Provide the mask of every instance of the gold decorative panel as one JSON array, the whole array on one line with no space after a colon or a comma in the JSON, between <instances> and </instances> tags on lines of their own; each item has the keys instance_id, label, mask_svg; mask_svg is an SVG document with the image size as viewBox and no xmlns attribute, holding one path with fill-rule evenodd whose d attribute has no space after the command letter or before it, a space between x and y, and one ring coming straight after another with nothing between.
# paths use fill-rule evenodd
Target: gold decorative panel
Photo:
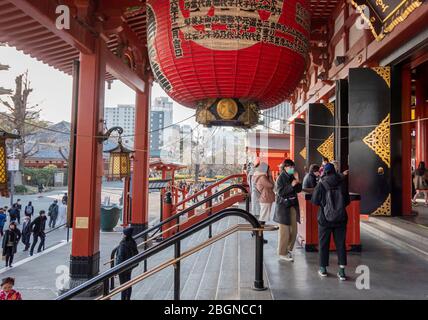
<instances>
[{"instance_id":1,"label":"gold decorative panel","mask_svg":"<svg viewBox=\"0 0 428 320\"><path fill-rule=\"evenodd\" d=\"M7 172L6 153L4 143L4 141L1 145L0 143L0 184L5 185L7 185Z\"/></svg>"},{"instance_id":2,"label":"gold decorative panel","mask_svg":"<svg viewBox=\"0 0 428 320\"><path fill-rule=\"evenodd\" d=\"M334 134L331 134L317 149L317 150L322 156L327 158L330 160L334 159Z\"/></svg>"},{"instance_id":3,"label":"gold decorative panel","mask_svg":"<svg viewBox=\"0 0 428 320\"><path fill-rule=\"evenodd\" d=\"M387 198L383 204L376 210L370 215L379 216L390 216L391 214L391 195L389 194Z\"/></svg>"},{"instance_id":4,"label":"gold decorative panel","mask_svg":"<svg viewBox=\"0 0 428 320\"><path fill-rule=\"evenodd\" d=\"M371 132L363 140L363 142L379 156L386 165L390 168L390 114L388 114L386 118Z\"/></svg>"},{"instance_id":5,"label":"gold decorative panel","mask_svg":"<svg viewBox=\"0 0 428 320\"><path fill-rule=\"evenodd\" d=\"M305 146L300 152L299 154L306 160L307 156L307 149Z\"/></svg>"},{"instance_id":6,"label":"gold decorative panel","mask_svg":"<svg viewBox=\"0 0 428 320\"><path fill-rule=\"evenodd\" d=\"M334 103L325 103L324 106L329 110L333 117L334 117L335 106Z\"/></svg>"},{"instance_id":7,"label":"gold decorative panel","mask_svg":"<svg viewBox=\"0 0 428 320\"><path fill-rule=\"evenodd\" d=\"M390 89L391 85L391 71L390 67L373 67L372 70L376 72L380 77L382 77Z\"/></svg>"}]
</instances>

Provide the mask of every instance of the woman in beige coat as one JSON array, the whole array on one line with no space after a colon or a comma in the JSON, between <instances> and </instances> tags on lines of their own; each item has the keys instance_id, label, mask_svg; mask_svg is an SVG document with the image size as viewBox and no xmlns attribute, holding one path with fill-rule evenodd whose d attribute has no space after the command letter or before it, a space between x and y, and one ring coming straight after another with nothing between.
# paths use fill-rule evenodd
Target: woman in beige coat
<instances>
[{"instance_id":1,"label":"woman in beige coat","mask_svg":"<svg viewBox=\"0 0 428 320\"><path fill-rule=\"evenodd\" d=\"M260 212L260 216L259 220L262 222L270 221L270 217L271 209L272 205L275 200L275 194L273 190L275 185L273 180L269 166L265 163L261 163L257 169L253 177L253 182L254 180L256 190L259 194Z\"/></svg>"}]
</instances>

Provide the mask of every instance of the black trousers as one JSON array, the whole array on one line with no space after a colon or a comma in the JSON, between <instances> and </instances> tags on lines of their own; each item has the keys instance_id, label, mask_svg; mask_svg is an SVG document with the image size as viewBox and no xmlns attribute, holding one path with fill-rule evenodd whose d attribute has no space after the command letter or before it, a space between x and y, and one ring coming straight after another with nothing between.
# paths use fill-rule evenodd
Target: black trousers
<instances>
[{"instance_id":1,"label":"black trousers","mask_svg":"<svg viewBox=\"0 0 428 320\"><path fill-rule=\"evenodd\" d=\"M336 248L338 259L338 264L344 266L347 264L346 241L346 224L341 226L335 227L329 227L318 225L319 251L319 263L320 267L327 267L329 264L329 251L331 234L333 234L333 237Z\"/></svg>"},{"instance_id":2,"label":"black trousers","mask_svg":"<svg viewBox=\"0 0 428 320\"><path fill-rule=\"evenodd\" d=\"M131 277L132 271L126 271L119 274L119 281L121 285L131 280ZM121 292L121 300L131 300L132 288L131 286L130 288L125 290Z\"/></svg>"},{"instance_id":3,"label":"black trousers","mask_svg":"<svg viewBox=\"0 0 428 320\"><path fill-rule=\"evenodd\" d=\"M6 263L6 267L12 265L14 257L14 247L10 247L8 245L5 249L5 255Z\"/></svg>"},{"instance_id":4,"label":"black trousers","mask_svg":"<svg viewBox=\"0 0 428 320\"><path fill-rule=\"evenodd\" d=\"M32 255L34 251L34 249L38 241L38 239L39 237L41 241L38 248L38 252L41 252L43 248L45 240L45 234L38 234L34 233L33 236L33 243L32 243L30 251L30 255Z\"/></svg>"}]
</instances>

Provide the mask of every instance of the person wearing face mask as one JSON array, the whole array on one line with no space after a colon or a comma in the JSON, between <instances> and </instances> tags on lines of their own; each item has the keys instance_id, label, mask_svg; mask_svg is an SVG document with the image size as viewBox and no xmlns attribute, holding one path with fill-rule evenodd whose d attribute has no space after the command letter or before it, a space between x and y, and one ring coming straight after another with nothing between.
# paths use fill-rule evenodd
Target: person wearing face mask
<instances>
[{"instance_id":1,"label":"person wearing face mask","mask_svg":"<svg viewBox=\"0 0 428 320\"><path fill-rule=\"evenodd\" d=\"M294 261L293 255L292 253L297 234L297 222L300 222L299 206L297 197L297 193L302 192L302 185L300 181L298 173L295 170L295 165L293 161L289 159L286 159L281 166L282 168L281 173L276 182L276 205L274 218L273 220L279 224L278 243L278 254L281 260L290 261Z\"/></svg>"},{"instance_id":2,"label":"person wearing face mask","mask_svg":"<svg viewBox=\"0 0 428 320\"><path fill-rule=\"evenodd\" d=\"M313 163L310 167L309 171L305 176L303 180L303 183L302 188L305 189L311 189L315 188L318 182L320 174L319 169L320 171L320 167L318 165L314 164Z\"/></svg>"}]
</instances>

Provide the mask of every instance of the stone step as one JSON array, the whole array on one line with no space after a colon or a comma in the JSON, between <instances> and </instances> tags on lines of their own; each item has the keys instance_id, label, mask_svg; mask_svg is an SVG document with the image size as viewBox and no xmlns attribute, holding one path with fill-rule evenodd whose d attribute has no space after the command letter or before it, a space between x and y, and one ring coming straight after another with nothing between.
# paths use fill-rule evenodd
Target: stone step
<instances>
[{"instance_id":1,"label":"stone step","mask_svg":"<svg viewBox=\"0 0 428 320\"><path fill-rule=\"evenodd\" d=\"M400 247L404 249L411 250L419 256L423 258L428 260L428 247L425 241L421 241L421 236L417 234L412 235L409 230L410 229L400 228L396 226L392 226L384 221L373 221L371 218L369 221L361 223L361 228L366 231L379 238L384 240L389 243Z\"/></svg>"},{"instance_id":2,"label":"stone step","mask_svg":"<svg viewBox=\"0 0 428 320\"><path fill-rule=\"evenodd\" d=\"M235 300L239 299L239 277L238 258L239 254L238 245L238 233L234 233L226 238L224 242L223 253L221 260L220 272L219 274L215 298L217 300ZM230 218L231 225L236 224L238 219L234 218Z\"/></svg>"},{"instance_id":3,"label":"stone step","mask_svg":"<svg viewBox=\"0 0 428 320\"><path fill-rule=\"evenodd\" d=\"M181 300L195 300L202 280L204 275L204 271L207 267L208 261L211 253L213 249L213 244L212 246L207 247L196 253L197 257L192 269L184 284L184 286L181 292ZM213 225L213 235L214 235L225 229L227 221L224 219ZM207 235L208 229L200 231L206 233ZM221 256L217 258L221 260ZM206 238L201 241L204 241L208 238Z\"/></svg>"},{"instance_id":4,"label":"stone step","mask_svg":"<svg viewBox=\"0 0 428 320\"><path fill-rule=\"evenodd\" d=\"M414 241L418 241L424 243L428 246L428 227L409 221L399 217L370 217L369 221L374 223L382 227L398 234L403 237L407 238Z\"/></svg>"}]
</instances>

